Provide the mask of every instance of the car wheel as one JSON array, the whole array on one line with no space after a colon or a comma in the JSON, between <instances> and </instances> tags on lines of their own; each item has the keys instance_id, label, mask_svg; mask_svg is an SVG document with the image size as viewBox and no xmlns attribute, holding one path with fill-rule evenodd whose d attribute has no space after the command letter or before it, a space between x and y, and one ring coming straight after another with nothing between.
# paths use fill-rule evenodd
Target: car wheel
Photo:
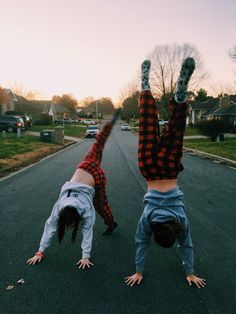
<instances>
[{"instance_id":1,"label":"car wheel","mask_svg":"<svg viewBox=\"0 0 236 314\"><path fill-rule=\"evenodd\" d=\"M13 133L14 132L14 128L10 126L7 128L7 130L9 133Z\"/></svg>"}]
</instances>

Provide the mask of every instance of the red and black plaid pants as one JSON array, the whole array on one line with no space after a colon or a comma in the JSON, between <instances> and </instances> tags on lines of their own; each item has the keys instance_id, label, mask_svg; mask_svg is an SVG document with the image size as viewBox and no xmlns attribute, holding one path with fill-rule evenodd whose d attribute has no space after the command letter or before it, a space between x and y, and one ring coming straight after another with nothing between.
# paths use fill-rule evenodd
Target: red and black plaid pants
<instances>
[{"instance_id":1,"label":"red and black plaid pants","mask_svg":"<svg viewBox=\"0 0 236 314\"><path fill-rule=\"evenodd\" d=\"M100 131L96 137L96 140L92 147L85 157L84 157L82 161L77 167L82 169L89 173L93 176L95 183L95 195L93 201L95 209L100 215L104 220L105 224L110 225L114 224L114 219L112 213L111 207L109 205L106 193L106 176L104 170L100 166L100 162L101 164L103 150L107 139L112 129L112 123L106 123Z\"/></svg>"},{"instance_id":2,"label":"red and black plaid pants","mask_svg":"<svg viewBox=\"0 0 236 314\"><path fill-rule=\"evenodd\" d=\"M147 181L170 179L176 179L179 172L183 170L183 167L181 163L183 144L183 138L186 124L187 108L187 103L178 104L172 99L169 106L170 116L168 126L165 127L160 137L160 135L157 106L150 90L141 91L140 102L140 114L139 137L138 160L141 173Z\"/></svg>"}]
</instances>

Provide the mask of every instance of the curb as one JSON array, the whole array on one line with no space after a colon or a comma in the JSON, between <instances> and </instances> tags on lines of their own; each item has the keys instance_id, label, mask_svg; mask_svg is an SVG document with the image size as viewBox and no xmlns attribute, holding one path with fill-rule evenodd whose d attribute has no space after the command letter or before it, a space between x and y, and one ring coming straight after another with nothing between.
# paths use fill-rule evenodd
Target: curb
<instances>
[{"instance_id":1,"label":"curb","mask_svg":"<svg viewBox=\"0 0 236 314\"><path fill-rule=\"evenodd\" d=\"M236 168L236 161L231 160L220 156L215 155L201 151L200 151L186 147L183 147L184 152L190 153L200 157L205 158L222 163L231 167Z\"/></svg>"},{"instance_id":2,"label":"curb","mask_svg":"<svg viewBox=\"0 0 236 314\"><path fill-rule=\"evenodd\" d=\"M190 153L200 157L209 159L227 165L231 167L236 168L236 161L232 160L219 156L208 153L201 151L200 151L186 147L183 147L184 152ZM131 129L132 133L138 135L138 133Z\"/></svg>"}]
</instances>

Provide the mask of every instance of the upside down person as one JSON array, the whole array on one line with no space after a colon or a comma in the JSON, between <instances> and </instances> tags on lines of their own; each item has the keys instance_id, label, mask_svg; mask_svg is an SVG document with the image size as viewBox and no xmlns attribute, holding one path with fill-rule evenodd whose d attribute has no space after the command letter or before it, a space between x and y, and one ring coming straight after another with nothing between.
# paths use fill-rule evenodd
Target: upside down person
<instances>
[{"instance_id":1,"label":"upside down person","mask_svg":"<svg viewBox=\"0 0 236 314\"><path fill-rule=\"evenodd\" d=\"M169 122L160 136L158 118L158 114L154 99L150 90L149 80L150 60L145 60L142 64L140 106L139 144L138 157L140 172L146 180L148 190L144 197L144 211L138 223L135 237L136 249L136 274L125 278L126 284L131 286L142 281L145 261L152 234L156 243L162 247L167 248L171 248L177 241L177 244L189 285L193 283L199 288L204 287L206 283L204 279L200 278L194 274L194 262L193 247L190 232L189 223L184 210L184 206L182 202L183 193L179 188L177 184L177 177L179 172L184 169L181 163L184 133L186 124L187 104L188 95L187 90L188 83L195 68L195 63L193 58L188 58L183 62L177 84L177 88L173 99L170 103L170 117Z\"/></svg>"},{"instance_id":2,"label":"upside down person","mask_svg":"<svg viewBox=\"0 0 236 314\"><path fill-rule=\"evenodd\" d=\"M100 166L104 147L107 139L121 111L117 110L112 121L106 123L96 136L96 140L90 150L80 163L70 181L65 183L62 187L59 197L53 208L50 216L46 221L43 234L41 239L39 248L33 257L27 260L27 264L34 265L42 260L45 251L50 245L53 237L57 232L59 243L63 240L65 231L68 227L73 229L71 240L75 241L80 221L81 221L83 237L81 245L82 251L82 258L75 264L80 268L90 268L93 264L90 259L90 255L92 247L93 233L93 228L95 221L95 210L102 217L107 227L103 235L110 235L117 226L113 216L111 208L109 205L106 193L106 176L104 171Z\"/></svg>"}]
</instances>

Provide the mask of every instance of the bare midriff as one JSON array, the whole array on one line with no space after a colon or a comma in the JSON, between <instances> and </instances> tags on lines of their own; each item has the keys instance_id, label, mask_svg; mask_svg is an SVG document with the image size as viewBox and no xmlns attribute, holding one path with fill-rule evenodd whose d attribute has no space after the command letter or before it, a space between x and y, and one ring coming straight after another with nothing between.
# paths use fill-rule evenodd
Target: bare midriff
<instances>
[{"instance_id":1,"label":"bare midriff","mask_svg":"<svg viewBox=\"0 0 236 314\"><path fill-rule=\"evenodd\" d=\"M93 176L84 170L79 168L75 171L75 172L73 176L70 181L71 182L76 182L84 184L86 184L93 187L95 186L95 182Z\"/></svg>"},{"instance_id":2,"label":"bare midriff","mask_svg":"<svg viewBox=\"0 0 236 314\"><path fill-rule=\"evenodd\" d=\"M169 179L165 180L159 180L147 181L147 184L148 190L156 190L160 192L166 192L177 187L177 179Z\"/></svg>"}]
</instances>

